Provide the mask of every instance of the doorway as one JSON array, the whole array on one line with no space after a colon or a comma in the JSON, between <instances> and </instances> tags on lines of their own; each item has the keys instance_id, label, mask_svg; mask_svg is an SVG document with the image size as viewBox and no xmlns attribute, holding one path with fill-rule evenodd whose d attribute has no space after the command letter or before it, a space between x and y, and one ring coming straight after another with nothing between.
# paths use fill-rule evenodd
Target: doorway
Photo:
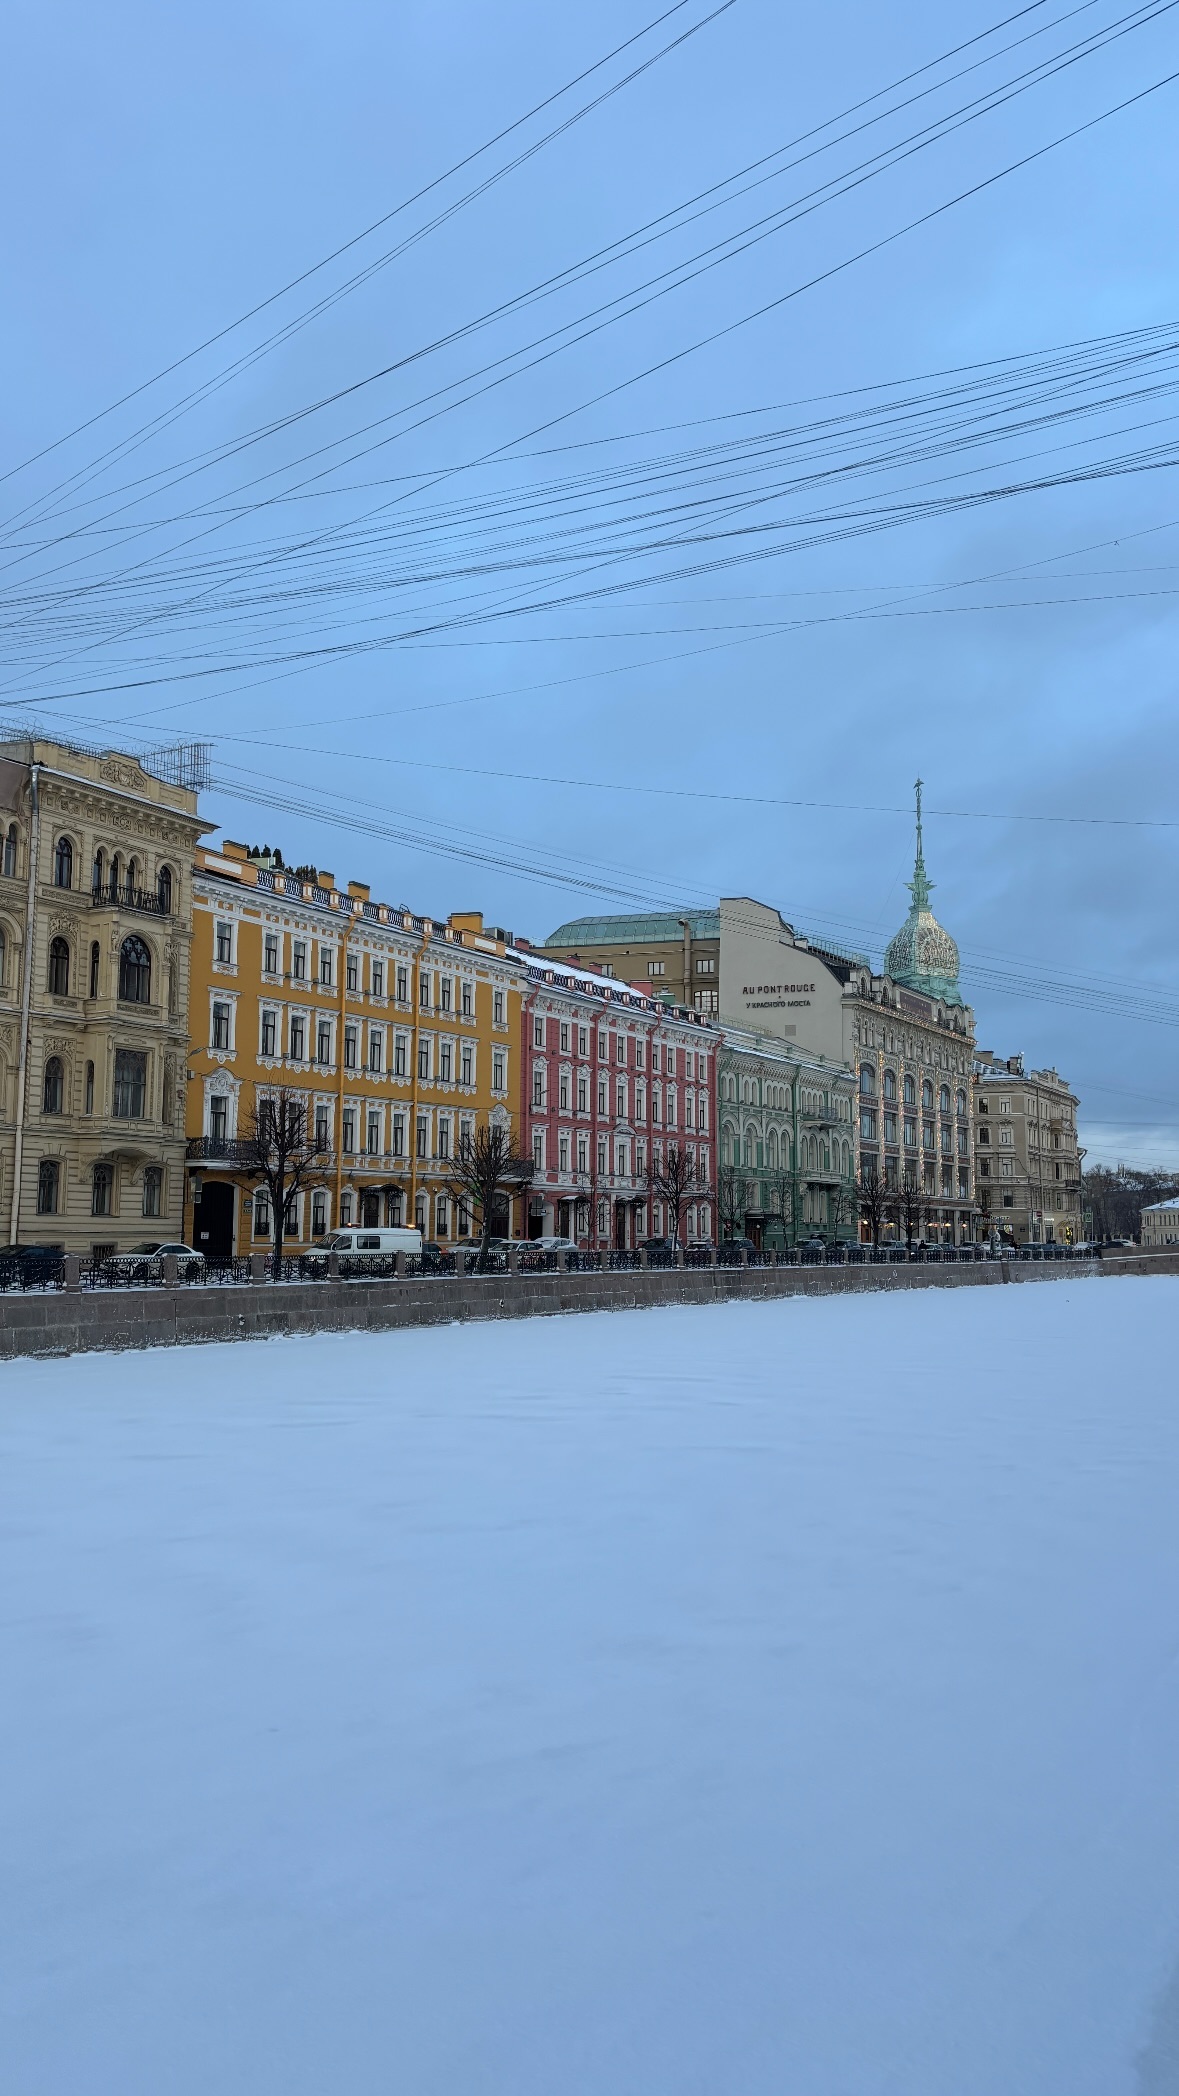
<instances>
[{"instance_id":1,"label":"doorway","mask_svg":"<svg viewBox=\"0 0 1179 2096\"><path fill-rule=\"evenodd\" d=\"M201 1195L194 1208L193 1247L212 1260L232 1258L234 1250L234 1188L231 1184L206 1180L203 1184Z\"/></svg>"}]
</instances>

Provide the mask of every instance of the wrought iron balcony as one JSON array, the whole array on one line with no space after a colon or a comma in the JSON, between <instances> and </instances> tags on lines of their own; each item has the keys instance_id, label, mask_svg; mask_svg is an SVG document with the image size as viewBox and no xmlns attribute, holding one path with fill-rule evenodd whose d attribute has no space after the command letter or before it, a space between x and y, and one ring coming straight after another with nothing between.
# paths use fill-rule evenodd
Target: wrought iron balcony
<instances>
[{"instance_id":1,"label":"wrought iron balcony","mask_svg":"<svg viewBox=\"0 0 1179 2096\"><path fill-rule=\"evenodd\" d=\"M257 1155L257 1145L246 1139L232 1138L208 1135L188 1139L186 1143L186 1160L191 1163L218 1163L232 1166L252 1163Z\"/></svg>"},{"instance_id":2,"label":"wrought iron balcony","mask_svg":"<svg viewBox=\"0 0 1179 2096\"><path fill-rule=\"evenodd\" d=\"M91 902L93 907L128 909L158 916L168 916L172 914L170 900L166 905L156 891L109 883L92 889Z\"/></svg>"}]
</instances>

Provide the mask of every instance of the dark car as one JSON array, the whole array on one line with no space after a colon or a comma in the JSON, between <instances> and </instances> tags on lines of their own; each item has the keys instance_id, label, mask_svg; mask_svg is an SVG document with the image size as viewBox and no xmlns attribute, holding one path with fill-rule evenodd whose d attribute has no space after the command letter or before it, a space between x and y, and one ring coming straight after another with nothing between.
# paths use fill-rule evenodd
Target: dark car
<instances>
[{"instance_id":1,"label":"dark car","mask_svg":"<svg viewBox=\"0 0 1179 2096\"><path fill-rule=\"evenodd\" d=\"M26 1288L50 1285L58 1281L62 1272L63 1247L59 1245L18 1245L5 1247L0 1252L0 1287L19 1287Z\"/></svg>"},{"instance_id":2,"label":"dark car","mask_svg":"<svg viewBox=\"0 0 1179 2096\"><path fill-rule=\"evenodd\" d=\"M820 1237L812 1237L801 1241L800 1250L808 1254L825 1255L828 1249L826 1241Z\"/></svg>"},{"instance_id":3,"label":"dark car","mask_svg":"<svg viewBox=\"0 0 1179 2096\"><path fill-rule=\"evenodd\" d=\"M753 1240L746 1236L736 1236L722 1240L718 1248L718 1257L723 1258L738 1258L743 1250L751 1257L758 1255L760 1249Z\"/></svg>"},{"instance_id":4,"label":"dark car","mask_svg":"<svg viewBox=\"0 0 1179 2096\"><path fill-rule=\"evenodd\" d=\"M636 1249L647 1254L650 1260L661 1263L669 1262L675 1259L676 1248L672 1241L665 1237L651 1237L639 1241Z\"/></svg>"}]
</instances>

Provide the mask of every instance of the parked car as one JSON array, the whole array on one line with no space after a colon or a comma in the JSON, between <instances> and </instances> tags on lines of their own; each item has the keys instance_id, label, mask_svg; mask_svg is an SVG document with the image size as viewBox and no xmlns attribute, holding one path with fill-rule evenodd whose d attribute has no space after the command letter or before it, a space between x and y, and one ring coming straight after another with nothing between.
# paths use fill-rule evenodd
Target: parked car
<instances>
[{"instance_id":1,"label":"parked car","mask_svg":"<svg viewBox=\"0 0 1179 2096\"><path fill-rule=\"evenodd\" d=\"M738 1257L744 1249L751 1257L759 1254L759 1248L753 1240L746 1236L737 1236L723 1239L717 1250L720 1256Z\"/></svg>"},{"instance_id":2,"label":"parked car","mask_svg":"<svg viewBox=\"0 0 1179 2096\"><path fill-rule=\"evenodd\" d=\"M0 1287L19 1286L25 1288L47 1285L57 1280L62 1266L63 1247L59 1245L16 1245L0 1248Z\"/></svg>"},{"instance_id":3,"label":"parked car","mask_svg":"<svg viewBox=\"0 0 1179 2096\"><path fill-rule=\"evenodd\" d=\"M649 1255L664 1256L674 1256L676 1248L671 1239L664 1237L651 1237L639 1241L636 1249L643 1251Z\"/></svg>"},{"instance_id":4,"label":"parked car","mask_svg":"<svg viewBox=\"0 0 1179 2096\"><path fill-rule=\"evenodd\" d=\"M567 1236L552 1234L538 1237L529 1241L529 1248L535 1251L550 1252L560 1250L573 1251L577 1248L574 1240Z\"/></svg>"},{"instance_id":5,"label":"parked car","mask_svg":"<svg viewBox=\"0 0 1179 2096\"><path fill-rule=\"evenodd\" d=\"M401 1227L375 1228L338 1229L317 1240L303 1257L308 1265L325 1264L334 1250L340 1258L353 1262L373 1264L393 1259L399 1251L414 1259L423 1257L423 1234L417 1228Z\"/></svg>"},{"instance_id":6,"label":"parked car","mask_svg":"<svg viewBox=\"0 0 1179 2096\"><path fill-rule=\"evenodd\" d=\"M806 1253L825 1255L828 1249L826 1241L822 1237L814 1236L801 1241L799 1249Z\"/></svg>"},{"instance_id":7,"label":"parked car","mask_svg":"<svg viewBox=\"0 0 1179 2096\"><path fill-rule=\"evenodd\" d=\"M203 1275L206 1265L205 1255L181 1242L165 1243L154 1240L145 1240L127 1250L110 1254L103 1263L105 1268L123 1276L141 1275L146 1279L157 1279L162 1276L164 1257L170 1255L176 1257L178 1277L195 1278Z\"/></svg>"}]
</instances>

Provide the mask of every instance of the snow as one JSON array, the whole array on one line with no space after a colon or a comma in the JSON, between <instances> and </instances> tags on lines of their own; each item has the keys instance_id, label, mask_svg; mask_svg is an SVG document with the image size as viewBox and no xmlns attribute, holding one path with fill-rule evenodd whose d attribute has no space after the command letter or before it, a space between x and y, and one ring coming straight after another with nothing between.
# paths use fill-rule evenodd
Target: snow
<instances>
[{"instance_id":1,"label":"snow","mask_svg":"<svg viewBox=\"0 0 1179 2096\"><path fill-rule=\"evenodd\" d=\"M5 2088L20 2096L841 2096L1162 2096L1179 2088L1179 1408L1173 1364L1179 1280L1122 1278L585 1317L9 1365L0 1377L2 1536L0 1981Z\"/></svg>"}]
</instances>

